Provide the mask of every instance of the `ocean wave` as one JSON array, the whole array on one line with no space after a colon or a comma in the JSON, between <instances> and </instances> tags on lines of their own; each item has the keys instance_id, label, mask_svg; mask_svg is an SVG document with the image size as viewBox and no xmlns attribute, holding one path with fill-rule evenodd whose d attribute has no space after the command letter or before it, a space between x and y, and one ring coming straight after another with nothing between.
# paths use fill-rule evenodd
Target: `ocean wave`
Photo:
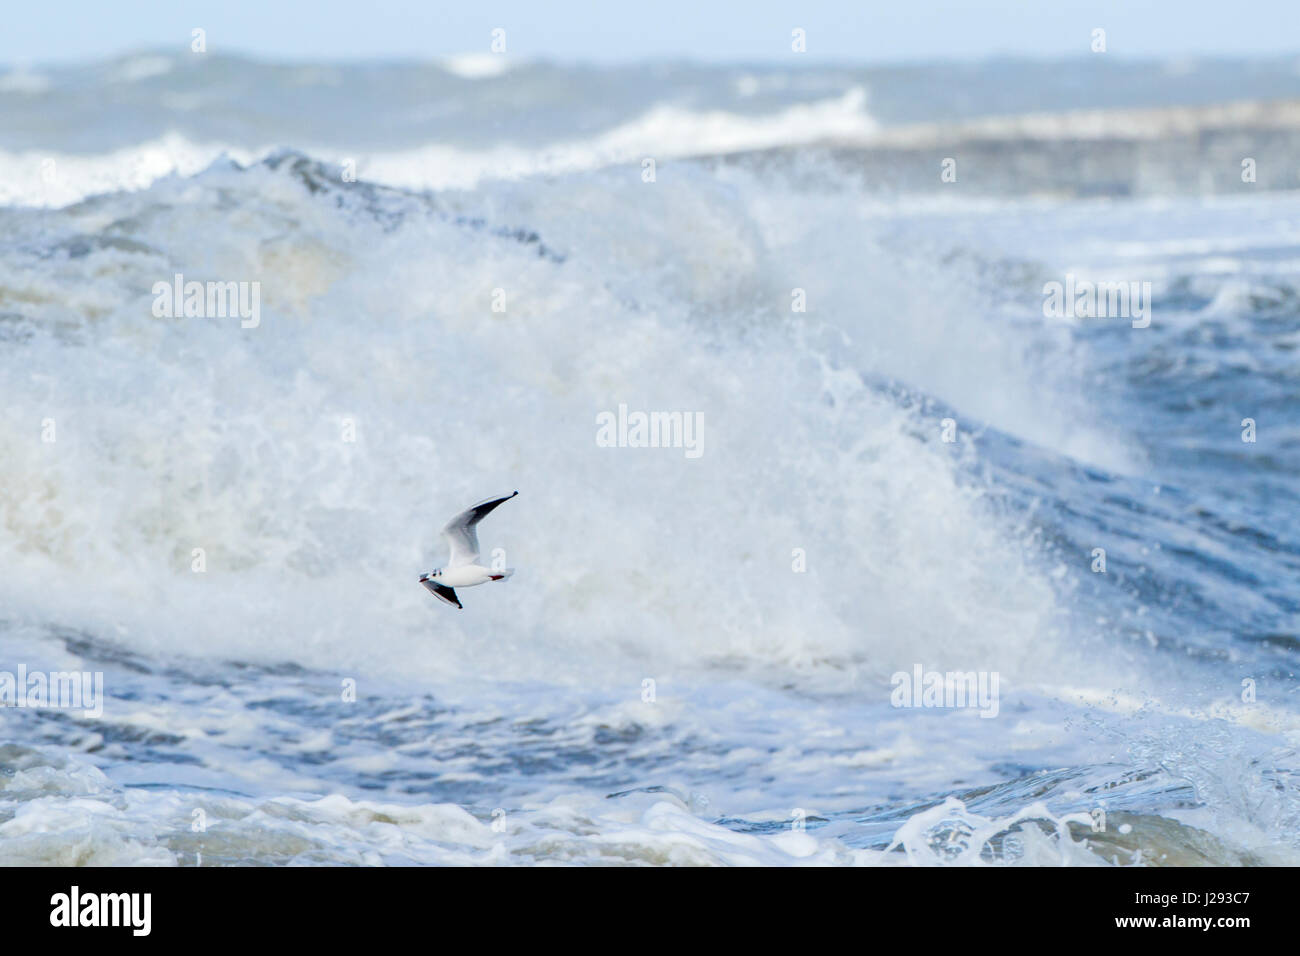
<instances>
[{"instance_id":1,"label":"ocean wave","mask_svg":"<svg viewBox=\"0 0 1300 956\"><path fill-rule=\"evenodd\" d=\"M412 189L471 188L483 181L559 175L620 164L635 164L634 176L640 179L642 159L667 160L815 141L829 136L852 135L873 129L874 123L865 111L866 93L857 87L834 99L795 106L771 115L747 116L718 111L697 112L668 105L655 106L640 116L591 137L526 148L508 145L480 149L434 142L412 150L343 152L336 147L312 149L313 155L372 182ZM98 193L141 189L167 175L192 176L224 156L246 165L278 152L274 144L250 147L195 141L175 132L100 155L43 150L0 151L0 205L27 207L60 207Z\"/></svg>"},{"instance_id":2,"label":"ocean wave","mask_svg":"<svg viewBox=\"0 0 1300 956\"><path fill-rule=\"evenodd\" d=\"M18 245L47 244L8 261L0 274L3 304L39 333L4 363L6 440L15 448L4 489L3 534L22 568L8 579L7 595L31 614L41 593L64 621L94 630L122 623L134 646L160 650L176 642L171 622L184 613L214 654L406 670L429 625L425 596L406 579L433 544L431 530L411 525L433 475L449 501L465 494L446 462L472 439L480 473L505 487L575 487L587 498L586 521L620 528L618 536L573 539L553 493L518 514L521 557L542 540L573 573L519 595L548 625L496 668L563 676L577 655L604 669L631 656L820 669L833 676L849 661L868 667L903 632L911 649L971 662L996 658L1009 675L1033 668L1029 649L1045 640L1056 608L1051 586L960 477L950 450L915 434L914 413L878 393L817 335L801 344L781 316L798 281L851 303L810 260L782 279L772 273L774 239L734 187L702 176L646 185L633 205L618 178L567 183L522 197L514 190L438 198L438 207L393 229L387 211L428 206L420 197L375 196L312 182L299 161L270 161L244 169L229 165L28 219ZM594 440L597 412L619 406L698 410L715 437L700 464L672 454L599 449ZM177 272L260 281L263 324L154 317L151 289ZM460 620L438 619L443 652L416 666L446 676L486 653ZM798 548L813 549L820 568L795 603L765 585ZM101 587L88 592L68 570L88 562L105 570ZM688 560L675 537L701 525L715 530ZM564 259L547 258L513 232L522 221ZM382 619L389 637L361 649L354 634ZM730 567L726 612L715 601L714 567ZM734 469L757 469L742 499L728 493ZM60 424L56 444L28 440L47 417ZM666 579L647 570L686 562L697 570ZM355 445L335 435L345 418L359 427ZM192 549L205 549L209 571L190 572ZM505 289L507 311L491 311L493 288ZM759 390L773 408L735 401ZM503 626L507 609L481 609ZM997 555L972 567L962 555Z\"/></svg>"},{"instance_id":3,"label":"ocean wave","mask_svg":"<svg viewBox=\"0 0 1300 956\"><path fill-rule=\"evenodd\" d=\"M1198 313L1197 326L1068 323L1045 320L1037 294L1102 208L1092 204L890 205L822 166L665 163L648 183L636 165L478 181L474 188L433 190L401 153L389 172L405 189L321 152L272 151L208 162L183 138L161 152L202 168L93 189L113 176L90 159L64 197L0 209L0 439L7 451L0 497L0 632L14 660L106 670L113 690L103 721L0 711L6 736L23 738L0 769L0 860L27 863L438 863L961 864L1281 862L1296 843L1295 722L1286 700L1238 704L1240 679L1283 682L1294 661L1293 541L1260 501L1246 503L1170 457L1174 420L1218 440L1202 419L1169 418L1142 397L1140 369L1178 334L1206 329L1259 298L1233 332L1290 321L1287 274L1208 278L1202 266L1232 243L1121 249L1120 263L1163 262L1157 301ZM490 598L470 592L463 615L432 605L414 578L433 563L437 524L488 486L524 492L483 533L521 572ZM1001 675L1005 721L890 707L890 677L916 665ZM704 452L599 446L596 416L623 406L702 415ZM159 313L156 285L188 280L259 283L260 321ZM1263 455L1223 479L1253 495ZM1084 832L1096 808L1128 830ZM1164 216L1220 216L1193 203L1163 208ZM1111 554L1106 576L1087 570L1099 541ZM862 102L837 102L831 116L860 122ZM337 709L343 680L362 689L350 712ZM605 144L629 152L653 123ZM1249 232L1258 210L1244 202L1233 221ZM188 828L196 808L214 824L204 833Z\"/></svg>"}]
</instances>

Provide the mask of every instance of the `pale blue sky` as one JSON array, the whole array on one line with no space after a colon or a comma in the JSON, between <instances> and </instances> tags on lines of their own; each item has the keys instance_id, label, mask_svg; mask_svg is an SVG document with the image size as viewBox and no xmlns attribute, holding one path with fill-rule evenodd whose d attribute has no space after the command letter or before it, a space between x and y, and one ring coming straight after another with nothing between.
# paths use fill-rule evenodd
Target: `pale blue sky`
<instances>
[{"instance_id":1,"label":"pale blue sky","mask_svg":"<svg viewBox=\"0 0 1300 956\"><path fill-rule=\"evenodd\" d=\"M1092 28L1106 28L1109 52L1124 57L1170 57L1192 55L1248 56L1300 52L1300 0L1002 0L867 0L832 2L781 0L711 3L706 0L613 0L604 3L569 0L508 0L501 2L418 0L342 0L182 2L152 0L71 0L64 2L6 4L0 29L0 63L39 63L94 59L143 48L187 48L192 27L207 30L209 52L232 51L272 58L419 58L487 51L492 27L505 28L509 54L565 60L619 61L682 56L705 61L774 60L790 57L790 30L802 26L808 34L808 58L864 62L984 57L1003 54L1053 58L1087 53Z\"/></svg>"}]
</instances>

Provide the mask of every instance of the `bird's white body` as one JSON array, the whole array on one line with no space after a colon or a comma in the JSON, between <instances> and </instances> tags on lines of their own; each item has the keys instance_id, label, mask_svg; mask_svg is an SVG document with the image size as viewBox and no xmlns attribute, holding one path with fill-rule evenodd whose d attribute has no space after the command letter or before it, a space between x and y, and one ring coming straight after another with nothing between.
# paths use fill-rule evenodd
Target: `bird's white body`
<instances>
[{"instance_id":1,"label":"bird's white body","mask_svg":"<svg viewBox=\"0 0 1300 956\"><path fill-rule=\"evenodd\" d=\"M419 583L435 596L446 603L462 608L454 589L458 587L470 587L505 579L513 573L513 569L496 570L479 564L480 552L476 530L479 521L502 503L518 495L517 491L511 495L483 501L453 517L442 530L442 536L449 545L449 557L447 567L429 572L420 577Z\"/></svg>"},{"instance_id":2,"label":"bird's white body","mask_svg":"<svg viewBox=\"0 0 1300 956\"><path fill-rule=\"evenodd\" d=\"M429 574L426 578L446 587L457 588L477 586L493 580L500 580L513 574L513 569L504 569L499 572L475 563L441 570Z\"/></svg>"}]
</instances>

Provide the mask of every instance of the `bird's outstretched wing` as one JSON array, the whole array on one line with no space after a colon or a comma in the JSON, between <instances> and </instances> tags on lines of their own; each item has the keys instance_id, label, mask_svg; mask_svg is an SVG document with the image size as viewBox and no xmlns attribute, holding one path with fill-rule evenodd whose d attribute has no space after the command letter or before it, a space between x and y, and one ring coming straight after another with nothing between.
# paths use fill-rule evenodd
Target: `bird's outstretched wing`
<instances>
[{"instance_id":1,"label":"bird's outstretched wing","mask_svg":"<svg viewBox=\"0 0 1300 956\"><path fill-rule=\"evenodd\" d=\"M474 505L452 518L442 530L441 535L447 540L450 551L447 567L456 567L475 563L479 560L480 552L475 526L487 515L499 505L517 495L517 490L510 495L489 499Z\"/></svg>"},{"instance_id":2,"label":"bird's outstretched wing","mask_svg":"<svg viewBox=\"0 0 1300 956\"><path fill-rule=\"evenodd\" d=\"M436 583L430 580L422 580L420 584L441 600L463 610L463 606L459 600L453 588L447 587Z\"/></svg>"}]
</instances>

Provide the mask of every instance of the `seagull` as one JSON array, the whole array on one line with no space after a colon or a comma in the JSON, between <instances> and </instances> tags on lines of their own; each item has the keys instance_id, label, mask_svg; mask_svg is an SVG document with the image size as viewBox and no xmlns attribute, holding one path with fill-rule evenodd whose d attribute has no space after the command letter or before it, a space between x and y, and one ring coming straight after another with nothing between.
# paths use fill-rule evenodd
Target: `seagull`
<instances>
[{"instance_id":1,"label":"seagull","mask_svg":"<svg viewBox=\"0 0 1300 956\"><path fill-rule=\"evenodd\" d=\"M514 573L514 569L493 570L479 564L480 551L476 530L477 524L499 505L518 495L517 489L511 495L488 499L472 506L452 518L441 531L441 536L449 543L448 567L422 574L418 581L431 593L446 603L464 609L453 588L474 586L507 578Z\"/></svg>"}]
</instances>

